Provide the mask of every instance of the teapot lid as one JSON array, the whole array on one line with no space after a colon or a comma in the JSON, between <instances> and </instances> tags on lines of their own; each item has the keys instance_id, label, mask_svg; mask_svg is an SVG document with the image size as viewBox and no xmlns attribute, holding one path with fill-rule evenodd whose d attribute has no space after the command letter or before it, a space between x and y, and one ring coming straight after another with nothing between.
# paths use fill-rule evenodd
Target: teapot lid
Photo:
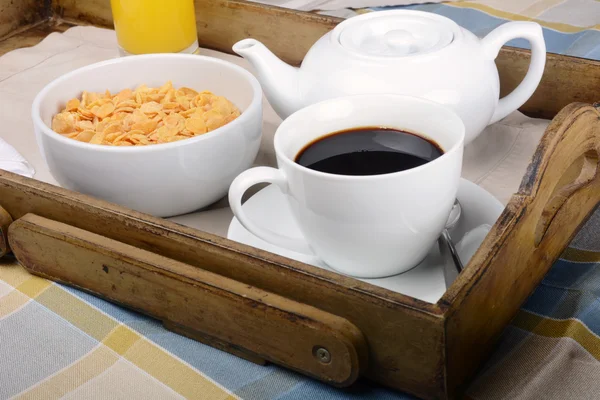
<instances>
[{"instance_id":1,"label":"teapot lid","mask_svg":"<svg viewBox=\"0 0 600 400\"><path fill-rule=\"evenodd\" d=\"M440 50L453 42L459 31L458 25L448 18L427 12L408 10L394 10L372 12L348 19L337 26L334 30L334 39L338 41L341 46L349 50L368 56L401 57L429 53Z\"/></svg>"}]
</instances>

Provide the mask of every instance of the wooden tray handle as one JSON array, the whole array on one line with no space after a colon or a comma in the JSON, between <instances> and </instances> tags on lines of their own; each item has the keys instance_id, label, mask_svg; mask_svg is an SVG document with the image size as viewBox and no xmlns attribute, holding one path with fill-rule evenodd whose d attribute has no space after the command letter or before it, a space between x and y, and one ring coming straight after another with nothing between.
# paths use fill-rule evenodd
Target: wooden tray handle
<instances>
[{"instance_id":1,"label":"wooden tray handle","mask_svg":"<svg viewBox=\"0 0 600 400\"><path fill-rule=\"evenodd\" d=\"M364 336L357 327L345 319L323 311L189 265L62 223L31 214L27 214L9 225L9 243L18 261L31 273L79 288L106 299L143 312L162 321L167 328L256 362L267 360L337 386L347 386L354 382L367 366L368 349Z\"/></svg>"},{"instance_id":2,"label":"wooden tray handle","mask_svg":"<svg viewBox=\"0 0 600 400\"><path fill-rule=\"evenodd\" d=\"M530 210L541 210L534 232L534 247L539 248L545 239L550 239L551 234L561 232L564 239L561 247L566 247L571 238L576 234L580 221L586 218L590 211L586 205L592 201L592 207L596 206L599 200L600 176L598 169L600 146L600 112L597 107L586 104L575 103L565 108L552 122L548 128L545 136L535 155L521 186L518 194L533 198ZM578 216L583 211L585 216Z\"/></svg>"},{"instance_id":3,"label":"wooden tray handle","mask_svg":"<svg viewBox=\"0 0 600 400\"><path fill-rule=\"evenodd\" d=\"M592 185L598 174L598 151L594 150L590 150L581 156L565 174L563 180L567 180L572 182L558 185L549 201L544 208L540 219L537 225L535 235L535 246L538 247L548 231L550 225L557 215L566 204L570 198L589 185ZM578 175L571 181L570 177L575 171L579 171ZM568 210L563 212L568 214ZM577 200L572 203L577 203Z\"/></svg>"},{"instance_id":4,"label":"wooden tray handle","mask_svg":"<svg viewBox=\"0 0 600 400\"><path fill-rule=\"evenodd\" d=\"M531 289L539 283L600 202L600 175L598 171L598 154L600 150L600 110L588 104L573 103L562 110L550 123L529 165L518 192L513 196L502 214L469 263L440 301L441 306L448 307L446 327L448 367L448 388L452 392L472 375L492 349L496 340L519 308L531 293ZM478 348L478 353L469 357L463 356L473 348Z\"/></svg>"}]
</instances>

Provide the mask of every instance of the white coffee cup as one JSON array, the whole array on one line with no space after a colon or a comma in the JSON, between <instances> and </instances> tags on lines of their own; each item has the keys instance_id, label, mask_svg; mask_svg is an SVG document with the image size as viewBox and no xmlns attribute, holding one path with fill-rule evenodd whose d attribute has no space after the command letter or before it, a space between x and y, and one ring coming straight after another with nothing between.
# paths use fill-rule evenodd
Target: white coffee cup
<instances>
[{"instance_id":1,"label":"white coffee cup","mask_svg":"<svg viewBox=\"0 0 600 400\"><path fill-rule=\"evenodd\" d=\"M448 107L421 98L391 95L359 95L336 98L311 105L292 114L279 127L274 138L274 144L278 168L258 167L247 170L238 176L230 186L229 201L235 216L246 229L263 240L297 252L313 254L335 270L351 276L363 278L378 278L402 273L416 266L422 261L436 241L444 227L455 199L461 174L465 128L461 119ZM365 176L352 176L323 173L301 166L294 161L299 152L308 144L330 133L359 127L385 127L408 131L433 141L443 149L444 154L436 159L418 167L394 173ZM275 183L285 195L304 239L285 237L260 226L260 221L251 221L242 209L242 197L246 190L257 183Z\"/></svg>"}]
</instances>

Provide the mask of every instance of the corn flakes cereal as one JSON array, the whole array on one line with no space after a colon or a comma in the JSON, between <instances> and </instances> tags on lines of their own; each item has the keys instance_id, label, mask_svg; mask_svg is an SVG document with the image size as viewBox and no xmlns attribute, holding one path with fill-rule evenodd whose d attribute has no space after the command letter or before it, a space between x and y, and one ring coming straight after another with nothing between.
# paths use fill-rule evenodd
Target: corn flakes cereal
<instances>
[{"instance_id":1,"label":"corn flakes cereal","mask_svg":"<svg viewBox=\"0 0 600 400\"><path fill-rule=\"evenodd\" d=\"M54 116L52 122L52 129L67 138L92 144L118 146L141 146L178 141L201 135L216 129L234 120L241 115L239 109L227 99L207 91L198 92L188 87L174 88L171 81L158 88L151 88L146 85L140 85L134 90L126 88L113 96L108 90L104 93L83 92L81 97L69 100L62 111Z\"/></svg>"}]
</instances>

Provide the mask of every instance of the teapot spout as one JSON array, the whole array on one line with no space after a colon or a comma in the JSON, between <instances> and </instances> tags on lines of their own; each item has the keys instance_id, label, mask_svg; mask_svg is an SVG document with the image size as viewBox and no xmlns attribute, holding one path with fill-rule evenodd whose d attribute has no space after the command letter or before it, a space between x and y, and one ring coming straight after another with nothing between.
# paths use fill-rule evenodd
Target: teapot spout
<instances>
[{"instance_id":1,"label":"teapot spout","mask_svg":"<svg viewBox=\"0 0 600 400\"><path fill-rule=\"evenodd\" d=\"M299 79L299 69L291 66L285 63L276 56L265 46L260 42L252 38L239 41L232 47L233 51L248 60L255 70L257 77L270 104L278 115L283 119L291 114L301 108L301 104L298 81Z\"/></svg>"}]
</instances>

